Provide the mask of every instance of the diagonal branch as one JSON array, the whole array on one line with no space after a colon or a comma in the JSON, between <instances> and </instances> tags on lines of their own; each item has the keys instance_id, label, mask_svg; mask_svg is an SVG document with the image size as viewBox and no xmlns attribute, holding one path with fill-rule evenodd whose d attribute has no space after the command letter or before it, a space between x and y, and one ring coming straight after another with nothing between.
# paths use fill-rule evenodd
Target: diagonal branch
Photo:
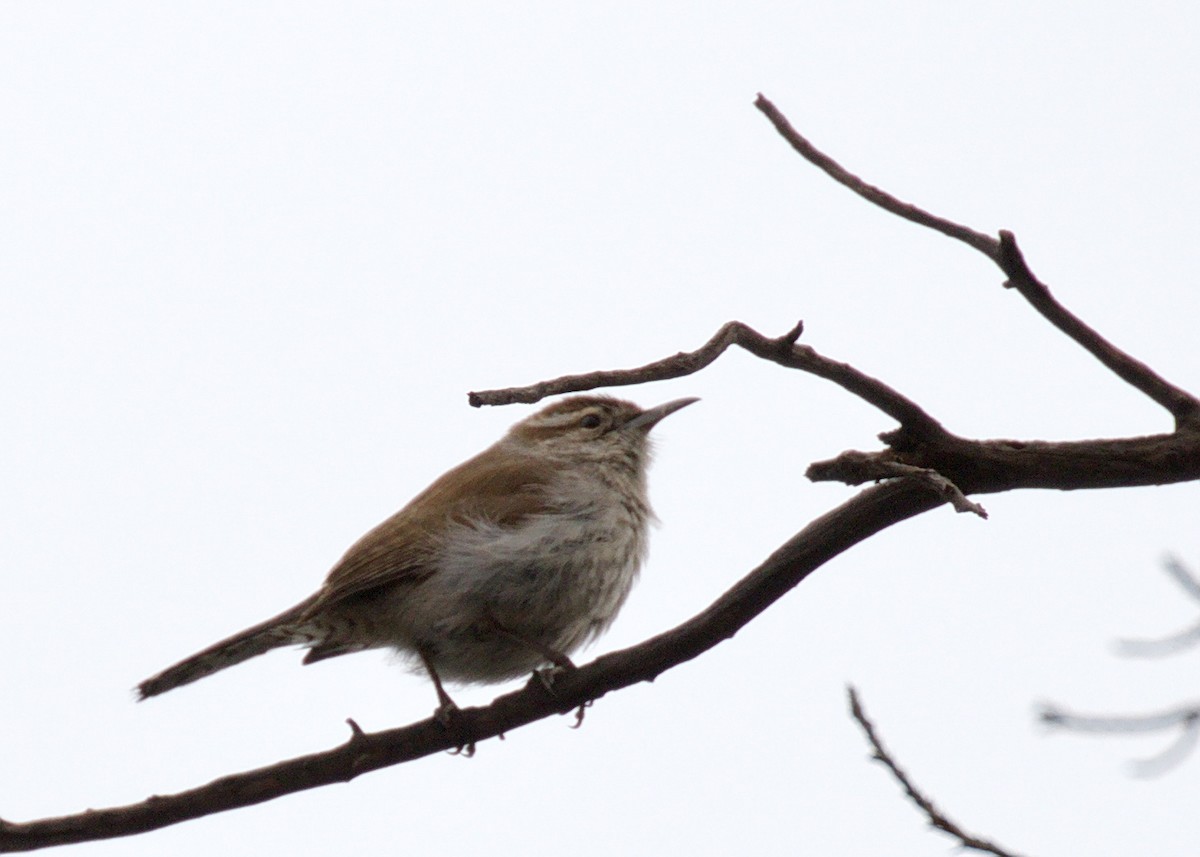
<instances>
[{"instance_id":1,"label":"diagonal branch","mask_svg":"<svg viewBox=\"0 0 1200 857\"><path fill-rule=\"evenodd\" d=\"M998 264L1008 277L1005 286L1016 289L1042 316L1099 360L1105 367L1171 413L1178 425L1200 423L1200 400L1165 380L1148 366L1112 344L1055 299L1047 286L1036 277L1028 266L1012 232L1002 229L1000 235Z\"/></svg>"},{"instance_id":2,"label":"diagonal branch","mask_svg":"<svg viewBox=\"0 0 1200 857\"><path fill-rule=\"evenodd\" d=\"M1023 257L1011 232L1001 230L998 240L965 226L932 214L912 204L905 202L855 176L816 147L796 130L772 102L760 93L754 104L771 122L782 137L803 157L835 180L870 202L893 214L961 241L982 253L1000 267L1008 279L1005 285L1014 288L1046 319L1095 357L1112 372L1171 413L1178 425L1200 423L1200 400L1168 382L1147 366L1116 347L1054 299L1048 288L1036 278Z\"/></svg>"},{"instance_id":3,"label":"diagonal branch","mask_svg":"<svg viewBox=\"0 0 1200 857\"><path fill-rule=\"evenodd\" d=\"M448 729L433 718L402 728L367 734L353 724L351 737L338 747L222 778L190 790L171 795L153 796L140 803L21 823L0 821L0 852L29 851L52 846L131 835L333 783L349 781L362 774L443 751L468 746L557 713L565 713L615 690L648 680L711 649L734 634L830 559L887 527L939 506L942 500L919 484L901 481L870 488L806 526L703 612L677 627L627 649L610 653L555 679L552 697L541 682L533 679L523 689L501 696L485 707L462 709Z\"/></svg>"},{"instance_id":4,"label":"diagonal branch","mask_svg":"<svg viewBox=\"0 0 1200 857\"><path fill-rule=\"evenodd\" d=\"M961 241L967 244L995 261L999 259L999 243L995 238L933 214L902 200L863 180L843 167L835 160L821 151L796 130L772 102L759 92L754 105L765 115L784 139L803 157L838 182L873 204L893 214Z\"/></svg>"},{"instance_id":5,"label":"diagonal branch","mask_svg":"<svg viewBox=\"0 0 1200 857\"><path fill-rule=\"evenodd\" d=\"M902 787L909 798L925 815L932 826L956 838L962 847L1002 857L1017 857L1014 853L1004 849L989 841L967 832L944 814L916 787L883 745L862 706L855 688L851 685L847 690L852 715L863 731L872 749L872 757L884 765Z\"/></svg>"}]
</instances>

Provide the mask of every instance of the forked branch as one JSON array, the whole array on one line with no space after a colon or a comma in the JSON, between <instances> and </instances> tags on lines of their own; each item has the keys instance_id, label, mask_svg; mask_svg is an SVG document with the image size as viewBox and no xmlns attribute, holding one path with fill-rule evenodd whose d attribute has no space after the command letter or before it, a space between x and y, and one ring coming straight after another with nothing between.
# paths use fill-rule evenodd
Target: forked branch
<instances>
[{"instance_id":1,"label":"forked branch","mask_svg":"<svg viewBox=\"0 0 1200 857\"><path fill-rule=\"evenodd\" d=\"M998 265L1008 278L1004 285L1014 288L1046 319L1085 349L1121 378L1170 412L1178 425L1200 421L1200 399L1171 384L1145 365L1112 344L1059 303L1029 268L1011 232L1003 229L997 239L926 211L873 186L847 170L801 135L771 101L759 93L754 104L771 122L782 137L803 157L835 180L865 199L888 212L956 239L977 250Z\"/></svg>"}]
</instances>

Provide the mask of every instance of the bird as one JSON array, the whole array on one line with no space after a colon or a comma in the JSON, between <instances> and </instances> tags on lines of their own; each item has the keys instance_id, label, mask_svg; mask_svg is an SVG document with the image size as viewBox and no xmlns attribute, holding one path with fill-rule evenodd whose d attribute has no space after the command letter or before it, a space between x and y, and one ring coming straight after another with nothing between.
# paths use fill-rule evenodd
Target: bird
<instances>
[{"instance_id":1,"label":"bird","mask_svg":"<svg viewBox=\"0 0 1200 857\"><path fill-rule=\"evenodd\" d=\"M646 473L651 455L650 431L665 417L699 400L685 397L648 409L610 396L584 395L561 399L513 425L498 442L442 475L410 502L355 542L333 567L318 591L286 611L218 642L141 682L135 691L143 701L280 647L306 646L305 664L368 649L392 649L416 672L425 671L437 692L439 718L458 710L444 684L491 684L542 671L574 668L569 655L607 630L624 604L647 553L647 531L654 516L647 497Z\"/></svg>"}]
</instances>

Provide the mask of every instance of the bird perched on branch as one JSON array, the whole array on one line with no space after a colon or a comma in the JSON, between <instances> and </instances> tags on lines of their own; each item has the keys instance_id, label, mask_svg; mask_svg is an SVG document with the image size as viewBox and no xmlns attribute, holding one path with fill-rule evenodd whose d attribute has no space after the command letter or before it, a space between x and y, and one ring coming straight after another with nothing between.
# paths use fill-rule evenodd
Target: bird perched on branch
<instances>
[{"instance_id":1,"label":"bird perched on branch","mask_svg":"<svg viewBox=\"0 0 1200 857\"><path fill-rule=\"evenodd\" d=\"M608 628L625 602L646 552L648 525L653 516L646 493L650 430L663 418L697 400L689 397L644 410L629 402L603 396L581 396L564 399L515 424L499 442L443 475L402 509L362 537L334 566L319 591L281 614L219 642L139 684L142 700L194 681L281 646L307 645L306 663L373 648L392 648L428 673L436 689L442 716L455 708L442 682L489 683L514 678L548 665L570 668L569 654Z\"/></svg>"}]
</instances>

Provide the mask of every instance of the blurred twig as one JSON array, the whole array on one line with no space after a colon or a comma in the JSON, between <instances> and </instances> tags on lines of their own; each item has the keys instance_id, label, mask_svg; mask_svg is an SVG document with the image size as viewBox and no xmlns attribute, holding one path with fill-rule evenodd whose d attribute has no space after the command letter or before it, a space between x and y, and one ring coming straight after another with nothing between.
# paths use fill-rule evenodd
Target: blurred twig
<instances>
[{"instance_id":1,"label":"blurred twig","mask_svg":"<svg viewBox=\"0 0 1200 857\"><path fill-rule=\"evenodd\" d=\"M1156 640L1138 639L1117 640L1117 650L1119 654L1138 657L1162 657L1172 655L1193 647L1200 642L1200 621L1191 627ZM1164 570L1180 587L1192 599L1200 601L1200 581L1176 556L1168 555L1163 562Z\"/></svg>"},{"instance_id":2,"label":"blurred twig","mask_svg":"<svg viewBox=\"0 0 1200 857\"><path fill-rule=\"evenodd\" d=\"M1039 717L1044 723L1076 732L1102 735L1155 733L1179 729L1177 740L1155 756L1129 762L1130 772L1135 776L1146 778L1164 773L1177 765L1192 752L1200 741L1200 705L1187 705L1165 711L1143 715L1113 716L1080 715L1051 704L1045 704L1040 710Z\"/></svg>"},{"instance_id":3,"label":"blurred twig","mask_svg":"<svg viewBox=\"0 0 1200 857\"><path fill-rule=\"evenodd\" d=\"M1048 703L1041 706L1038 717L1046 724L1075 732L1104 735L1156 733L1179 729L1178 738L1160 753L1144 759L1129 762L1131 774L1140 777L1150 777L1162 774L1179 764L1200 744L1200 705L1190 704L1163 711L1140 715L1088 715L1071 712L1058 705ZM1192 627L1157 640L1118 640L1117 651L1124 656L1161 657L1174 654L1193 647L1200 641L1200 621ZM1164 561L1164 569L1190 597L1200 600L1200 582L1178 558L1169 555Z\"/></svg>"}]
</instances>

